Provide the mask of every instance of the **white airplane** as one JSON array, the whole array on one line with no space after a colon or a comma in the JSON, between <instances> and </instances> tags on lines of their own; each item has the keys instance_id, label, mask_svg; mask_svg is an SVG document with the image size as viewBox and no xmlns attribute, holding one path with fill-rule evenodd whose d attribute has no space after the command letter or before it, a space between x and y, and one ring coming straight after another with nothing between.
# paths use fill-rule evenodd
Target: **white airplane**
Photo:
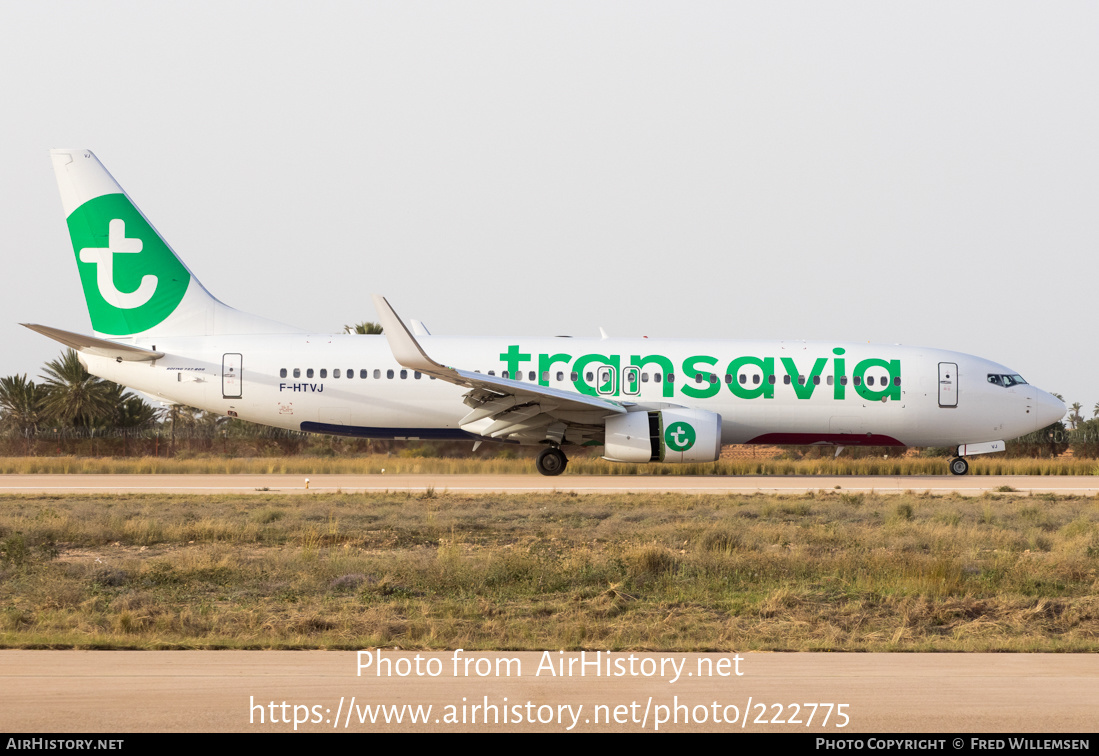
<instances>
[{"instance_id":1,"label":"white airplane","mask_svg":"<svg viewBox=\"0 0 1099 756\"><path fill-rule=\"evenodd\" d=\"M825 444L839 446L949 446L958 449L948 468L956 475L968 472L967 456L1004 450L1004 441L1042 428L1065 416L1065 404L998 363L956 352L895 345L791 341L534 338L474 338L431 336L417 320L410 331L383 297L373 297L386 338L309 333L230 308L209 294L89 150L52 150L51 155L95 336L31 324L24 325L76 350L89 373L179 404L281 428L362 438L487 440L544 446L536 466L545 475L561 474L568 463L563 448L602 444L607 460L627 462L708 462L718 458L722 444Z\"/></svg>"}]
</instances>

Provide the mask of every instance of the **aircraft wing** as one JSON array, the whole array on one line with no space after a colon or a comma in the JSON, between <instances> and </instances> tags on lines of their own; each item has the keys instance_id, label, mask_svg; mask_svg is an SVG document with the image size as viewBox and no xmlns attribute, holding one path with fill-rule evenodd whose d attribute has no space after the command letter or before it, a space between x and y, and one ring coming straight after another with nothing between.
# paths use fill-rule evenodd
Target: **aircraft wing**
<instances>
[{"instance_id":1,"label":"aircraft wing","mask_svg":"<svg viewBox=\"0 0 1099 756\"><path fill-rule=\"evenodd\" d=\"M605 417L628 412L631 404L503 378L443 365L430 358L384 297L375 294L373 298L387 340L397 362L405 367L450 383L470 388L463 401L472 409L459 423L461 428L475 434L498 439L519 438L526 434L541 439L549 438L560 442L567 434L571 443L581 442L601 436Z\"/></svg>"},{"instance_id":2,"label":"aircraft wing","mask_svg":"<svg viewBox=\"0 0 1099 756\"><path fill-rule=\"evenodd\" d=\"M150 350L135 346L40 325L24 323L21 325L61 343L77 351L94 355L112 358L122 361L153 361L166 356L163 352Z\"/></svg>"}]
</instances>

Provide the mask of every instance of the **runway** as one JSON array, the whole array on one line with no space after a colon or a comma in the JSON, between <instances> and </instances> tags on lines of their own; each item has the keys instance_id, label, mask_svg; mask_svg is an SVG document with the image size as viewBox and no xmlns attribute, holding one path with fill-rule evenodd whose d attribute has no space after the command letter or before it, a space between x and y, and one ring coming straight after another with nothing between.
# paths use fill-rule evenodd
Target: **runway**
<instances>
[{"instance_id":1,"label":"runway","mask_svg":"<svg viewBox=\"0 0 1099 756\"><path fill-rule=\"evenodd\" d=\"M777 732L848 737L856 733L1076 733L1090 739L1099 700L1099 657L1080 654L734 654L594 652L417 652L370 649L370 658L353 651L0 651L0 714L5 731L30 733L101 732L449 732ZM959 750L950 740L939 748Z\"/></svg>"},{"instance_id":2,"label":"runway","mask_svg":"<svg viewBox=\"0 0 1099 756\"><path fill-rule=\"evenodd\" d=\"M774 494L800 495L812 491L836 491L866 493L916 493L978 495L990 492L1095 496L1099 491L1099 476L814 476L573 476L505 475L385 474L363 475L339 474L330 475L234 474L148 475L80 474L60 475L0 475L0 493L15 494L71 493L292 494L404 491L421 492L427 491L477 494L559 492L592 493Z\"/></svg>"}]
</instances>

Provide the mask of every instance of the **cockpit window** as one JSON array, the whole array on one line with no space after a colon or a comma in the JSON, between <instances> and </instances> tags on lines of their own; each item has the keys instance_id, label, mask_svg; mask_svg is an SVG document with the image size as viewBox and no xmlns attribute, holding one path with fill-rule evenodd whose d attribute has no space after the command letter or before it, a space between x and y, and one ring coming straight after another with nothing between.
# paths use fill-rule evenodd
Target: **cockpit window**
<instances>
[{"instance_id":1,"label":"cockpit window","mask_svg":"<svg viewBox=\"0 0 1099 756\"><path fill-rule=\"evenodd\" d=\"M1016 385L1024 385L1027 383L1020 375L1014 374L988 374L987 379L989 383L1004 387L1010 387Z\"/></svg>"}]
</instances>

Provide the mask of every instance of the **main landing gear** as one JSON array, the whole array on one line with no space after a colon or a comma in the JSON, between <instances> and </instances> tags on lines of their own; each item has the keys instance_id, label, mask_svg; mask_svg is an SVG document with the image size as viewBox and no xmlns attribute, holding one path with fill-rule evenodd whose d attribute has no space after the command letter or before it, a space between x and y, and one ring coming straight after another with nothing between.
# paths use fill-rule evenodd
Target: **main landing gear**
<instances>
[{"instance_id":1,"label":"main landing gear","mask_svg":"<svg viewBox=\"0 0 1099 756\"><path fill-rule=\"evenodd\" d=\"M566 468L568 460L565 454L558 447L551 447L543 450L538 456L536 460L536 467L541 474L548 476L553 476L560 475Z\"/></svg>"},{"instance_id":2,"label":"main landing gear","mask_svg":"<svg viewBox=\"0 0 1099 756\"><path fill-rule=\"evenodd\" d=\"M955 475L963 475L967 474L969 467L968 463L964 457L956 457L951 460L949 466L950 472Z\"/></svg>"}]
</instances>

